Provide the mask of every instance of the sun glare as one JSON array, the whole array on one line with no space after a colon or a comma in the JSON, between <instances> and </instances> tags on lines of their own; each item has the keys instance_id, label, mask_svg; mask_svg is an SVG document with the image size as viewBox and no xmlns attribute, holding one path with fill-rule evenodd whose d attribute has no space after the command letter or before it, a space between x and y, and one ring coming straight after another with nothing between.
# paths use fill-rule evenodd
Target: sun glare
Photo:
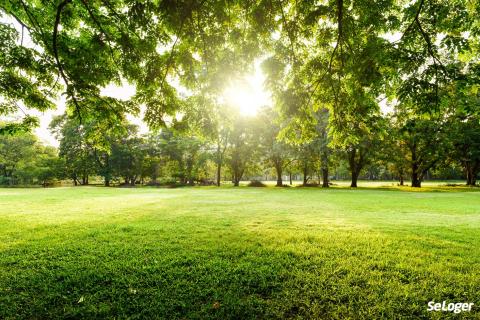
<instances>
[{"instance_id":1,"label":"sun glare","mask_svg":"<svg viewBox=\"0 0 480 320\"><path fill-rule=\"evenodd\" d=\"M255 69L256 69L254 74L245 77L244 79L233 82L224 92L224 100L230 105L237 108L243 116L255 116L260 108L263 106L271 104L271 98L269 93L264 88L264 76L257 64Z\"/></svg>"}]
</instances>

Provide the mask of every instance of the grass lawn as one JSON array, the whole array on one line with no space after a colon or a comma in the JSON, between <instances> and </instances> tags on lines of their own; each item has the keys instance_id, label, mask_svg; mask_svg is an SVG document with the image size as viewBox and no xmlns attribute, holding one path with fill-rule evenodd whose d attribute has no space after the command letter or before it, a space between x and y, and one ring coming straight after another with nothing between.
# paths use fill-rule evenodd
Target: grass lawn
<instances>
[{"instance_id":1,"label":"grass lawn","mask_svg":"<svg viewBox=\"0 0 480 320\"><path fill-rule=\"evenodd\" d=\"M394 319L405 318L480 318L480 193L457 187L461 192L450 192L445 188L427 188L420 192L374 188L355 190L344 188L221 188L212 187L169 189L141 188L135 189L81 187L45 189L0 189L0 319L109 318L125 319L180 318L245 319L250 318ZM431 300L453 302L472 302L476 305L470 313L427 312L427 304Z\"/></svg>"}]
</instances>

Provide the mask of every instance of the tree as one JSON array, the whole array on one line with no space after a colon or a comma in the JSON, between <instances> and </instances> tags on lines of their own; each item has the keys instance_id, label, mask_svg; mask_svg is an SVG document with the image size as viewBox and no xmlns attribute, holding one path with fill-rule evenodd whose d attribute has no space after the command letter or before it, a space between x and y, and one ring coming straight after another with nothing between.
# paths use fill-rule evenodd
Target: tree
<instances>
[{"instance_id":1,"label":"tree","mask_svg":"<svg viewBox=\"0 0 480 320\"><path fill-rule=\"evenodd\" d=\"M449 153L453 160L461 165L464 171L466 179L466 184L469 186L475 186L478 175L480 172L480 119L477 117L456 119L452 137L452 149Z\"/></svg>"},{"instance_id":2,"label":"tree","mask_svg":"<svg viewBox=\"0 0 480 320\"><path fill-rule=\"evenodd\" d=\"M249 117L239 116L234 120L232 131L229 140L228 161L232 176L232 181L234 186L238 186L244 174L254 159L256 149L258 145L252 129L252 121Z\"/></svg>"},{"instance_id":3,"label":"tree","mask_svg":"<svg viewBox=\"0 0 480 320\"><path fill-rule=\"evenodd\" d=\"M25 107L32 108L42 111L49 109L54 108L52 89L56 86L50 57L37 48L27 47L24 43L24 33L25 29L22 25L21 33L10 24L6 23L0 23L0 45L1 49L0 54L0 116L18 113L22 113L24 118L19 122L15 122L3 123L0 127L0 135L5 134L12 134L16 132L28 131L31 127L37 125L38 121L35 117L29 116L26 112ZM3 16L1 9L0 16Z\"/></svg>"},{"instance_id":4,"label":"tree","mask_svg":"<svg viewBox=\"0 0 480 320\"><path fill-rule=\"evenodd\" d=\"M278 116L274 110L270 107L265 107L259 111L256 121L256 131L258 131L259 145L260 151L268 166L272 166L275 170L277 178L276 186L282 186L283 184L282 176L285 168L292 160L291 155L291 149L289 145L279 140L278 136L280 135L281 127L277 122L279 121Z\"/></svg>"},{"instance_id":5,"label":"tree","mask_svg":"<svg viewBox=\"0 0 480 320\"><path fill-rule=\"evenodd\" d=\"M403 186L409 172L409 165L407 157L408 151L407 146L405 142L402 138L402 136L399 126L398 128L392 120L390 123L390 130L384 142L383 151L380 156L382 162L386 164L389 169L398 179L401 186Z\"/></svg>"},{"instance_id":6,"label":"tree","mask_svg":"<svg viewBox=\"0 0 480 320\"><path fill-rule=\"evenodd\" d=\"M39 183L44 187L52 185L57 179L61 179L65 177L64 169L65 163L63 159L58 156L56 148L52 147L44 147L41 153L37 154L37 160L35 166L34 174Z\"/></svg>"},{"instance_id":7,"label":"tree","mask_svg":"<svg viewBox=\"0 0 480 320\"><path fill-rule=\"evenodd\" d=\"M27 133L23 133L12 136L8 135L0 135L0 169L2 184L13 185L18 183L18 173L26 168L34 166L35 157L37 153L37 140L34 135ZM23 175L26 181L28 179L27 174L31 172L31 170L25 170Z\"/></svg>"},{"instance_id":8,"label":"tree","mask_svg":"<svg viewBox=\"0 0 480 320\"><path fill-rule=\"evenodd\" d=\"M315 151L316 157L318 160L315 162L319 163L319 168L321 172L322 180L322 188L329 188L329 168L331 160L330 157L332 151L329 145L331 142L331 138L328 129L329 112L328 109L323 109L318 111L314 114L316 121L315 130L316 128L317 135L313 142L313 146ZM318 176L320 177L320 173Z\"/></svg>"},{"instance_id":9,"label":"tree","mask_svg":"<svg viewBox=\"0 0 480 320\"><path fill-rule=\"evenodd\" d=\"M125 126L126 131L125 134L116 139L112 140L110 148L109 163L111 167L111 173L114 178L123 178L124 185L128 185L135 186L137 179L141 176L143 161L145 157L145 153L143 147L144 140L138 136L138 126L129 124Z\"/></svg>"},{"instance_id":10,"label":"tree","mask_svg":"<svg viewBox=\"0 0 480 320\"><path fill-rule=\"evenodd\" d=\"M232 107L225 103L219 101L218 92L209 93L200 88L198 92L187 100L188 107L185 107L183 115L180 121L176 121L174 126L180 129L181 133L185 135L196 136L202 140L202 148L207 149L211 149L212 158L216 166L216 185L220 187L222 175L222 170L225 163L226 154L233 124L233 118L238 115Z\"/></svg>"},{"instance_id":11,"label":"tree","mask_svg":"<svg viewBox=\"0 0 480 320\"><path fill-rule=\"evenodd\" d=\"M97 169L93 147L87 141L86 135L89 128L87 124L82 125L75 119L71 119L65 114L53 119L50 125L50 130L60 142L59 151L59 156L65 160L65 168L67 176L72 180L75 186L79 184L84 185L88 185L90 175L95 174Z\"/></svg>"},{"instance_id":12,"label":"tree","mask_svg":"<svg viewBox=\"0 0 480 320\"><path fill-rule=\"evenodd\" d=\"M475 48L470 50L465 50L463 59L467 61L461 63L457 63L455 73L456 75L455 82L449 84L449 100L455 109L449 120L451 146L449 156L463 167L467 185L471 186L475 186L477 177L480 171L480 97L479 93L480 83L480 68L475 52ZM477 52L480 49L476 48Z\"/></svg>"},{"instance_id":13,"label":"tree","mask_svg":"<svg viewBox=\"0 0 480 320\"><path fill-rule=\"evenodd\" d=\"M165 1L155 2L116 0L88 1L58 0L54 4L40 5L35 0L7 1L0 3L0 14L7 17L30 39L35 49L28 49L23 41L15 42L20 33L14 28L1 24L0 35L7 54L0 57L2 66L12 66L2 69L2 96L6 100L23 99L27 107L41 110L55 107L48 98L57 98L64 88L69 113L81 121L92 116L120 122L125 112L139 113L138 105L146 105L145 121L153 127L163 124L165 115L173 115L181 108L182 100L173 84L178 77L186 87L195 87L204 74L208 74L212 84L219 83L229 77L225 70L242 70L245 61L252 61L258 52L256 36L270 34L272 29L266 16L270 14L268 4L263 2L247 3L243 1L223 2L197 0L191 1ZM113 83L120 85L126 82L136 86L135 104L101 95L101 88ZM17 107L8 100L9 106L1 112L11 113ZM34 75L30 79L26 74Z\"/></svg>"},{"instance_id":14,"label":"tree","mask_svg":"<svg viewBox=\"0 0 480 320\"><path fill-rule=\"evenodd\" d=\"M64 164L58 156L56 148L45 146L39 143L34 135L30 133L22 133L18 132L14 135L0 135L0 184L6 185L29 184L39 183L45 186L52 183L54 180L63 178L63 172Z\"/></svg>"},{"instance_id":15,"label":"tree","mask_svg":"<svg viewBox=\"0 0 480 320\"><path fill-rule=\"evenodd\" d=\"M469 36L463 36L464 32L468 31L474 22L475 10L462 1L457 2L453 11L450 3L419 0L406 5L401 18L401 25L404 29L402 36L396 46L395 58L397 64L396 73L390 73L390 78L393 85L395 98L399 102L395 108L395 118L399 124L401 136L408 152L407 158L410 168L412 179L412 187L420 187L423 178L428 171L444 160L449 144L449 117L455 113L456 99L452 99L452 95L462 74L461 69L468 69L468 64L460 67L458 59L475 63L469 48L473 38Z\"/></svg>"},{"instance_id":16,"label":"tree","mask_svg":"<svg viewBox=\"0 0 480 320\"><path fill-rule=\"evenodd\" d=\"M144 138L144 150L145 154L144 159L142 166L142 177L149 177L151 185L155 185L159 184L159 178L165 174L163 170L166 164L167 160L165 156L162 152L162 142L159 137L157 133L148 133Z\"/></svg>"},{"instance_id":17,"label":"tree","mask_svg":"<svg viewBox=\"0 0 480 320\"><path fill-rule=\"evenodd\" d=\"M347 154L352 174L352 186L356 186L356 180L368 158L376 129L370 130L367 126L378 118L379 108L376 100L385 84L383 73L389 72L392 65L388 55L392 48L391 44L381 36L396 24L391 15L396 9L396 5L391 1L384 1L374 9L364 3L337 1L320 5L310 2L297 3L280 9L282 17L278 22L281 32L279 41L271 40L274 51L273 56L266 61L266 69L269 73L269 82L277 101L286 117L296 117L292 122L302 128L309 128L321 121L315 117L319 110L328 109L330 135L324 135L331 147L344 149ZM328 185L327 151L323 156L325 165L324 186ZM296 135L301 140L303 135ZM286 87L280 84L287 83Z\"/></svg>"},{"instance_id":18,"label":"tree","mask_svg":"<svg viewBox=\"0 0 480 320\"><path fill-rule=\"evenodd\" d=\"M412 187L421 187L421 183L426 173L441 161L443 156L446 154L447 142L441 123L435 122L430 119L410 119L405 121L400 130L401 138L407 149L407 153L406 160L410 167L411 181Z\"/></svg>"}]
</instances>

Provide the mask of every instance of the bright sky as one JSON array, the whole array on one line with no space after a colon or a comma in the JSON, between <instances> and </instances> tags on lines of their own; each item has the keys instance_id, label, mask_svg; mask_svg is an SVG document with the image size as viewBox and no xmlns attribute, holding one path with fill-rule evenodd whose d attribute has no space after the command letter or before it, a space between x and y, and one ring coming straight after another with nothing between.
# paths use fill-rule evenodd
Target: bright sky
<instances>
[{"instance_id":1,"label":"bright sky","mask_svg":"<svg viewBox=\"0 0 480 320\"><path fill-rule=\"evenodd\" d=\"M248 116L254 116L260 108L266 105L271 105L271 94L267 91L264 88L265 77L260 67L261 59L255 62L254 74L248 75L242 80L233 82L224 92L224 98L227 103L239 109L241 114Z\"/></svg>"}]
</instances>

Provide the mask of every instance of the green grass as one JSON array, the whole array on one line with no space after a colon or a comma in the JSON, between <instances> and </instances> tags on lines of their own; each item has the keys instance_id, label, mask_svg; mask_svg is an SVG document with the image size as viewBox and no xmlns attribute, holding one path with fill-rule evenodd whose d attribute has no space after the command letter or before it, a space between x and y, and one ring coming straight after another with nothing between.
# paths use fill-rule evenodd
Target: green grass
<instances>
[{"instance_id":1,"label":"green grass","mask_svg":"<svg viewBox=\"0 0 480 320\"><path fill-rule=\"evenodd\" d=\"M403 192L370 188L355 190L340 188L325 190L314 188L227 188L133 189L82 187L47 189L0 189L0 319L109 318L125 319L178 318L248 319L253 318L397 319L402 318L480 318L480 193L461 187L462 192L439 192L435 189L419 192ZM472 312L460 314L426 312L429 300L476 303Z\"/></svg>"}]
</instances>

